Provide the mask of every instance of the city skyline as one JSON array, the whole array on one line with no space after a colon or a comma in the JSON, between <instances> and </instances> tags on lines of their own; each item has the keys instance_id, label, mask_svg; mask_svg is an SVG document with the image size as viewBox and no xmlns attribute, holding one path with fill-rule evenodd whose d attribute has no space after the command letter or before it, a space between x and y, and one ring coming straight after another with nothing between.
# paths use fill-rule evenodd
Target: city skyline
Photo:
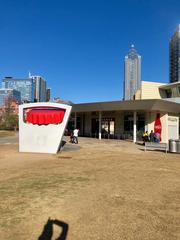
<instances>
[{"instance_id":1,"label":"city skyline","mask_svg":"<svg viewBox=\"0 0 180 240\"><path fill-rule=\"evenodd\" d=\"M51 98L51 89L47 87L47 83L45 79L41 76L37 75L31 75L29 71L29 76L25 78L17 78L11 77L9 76L4 78L1 83L1 87L0 90L3 89L8 89L15 90L19 92L21 97L21 101L19 101L19 103L30 102L46 102L50 100Z\"/></svg>"},{"instance_id":2,"label":"city skyline","mask_svg":"<svg viewBox=\"0 0 180 240\"><path fill-rule=\"evenodd\" d=\"M21 95L21 101L24 102L33 102L35 98L35 84L33 80L34 79L28 78L21 78L5 77L2 81L2 88L7 89L17 90Z\"/></svg>"},{"instance_id":3,"label":"city skyline","mask_svg":"<svg viewBox=\"0 0 180 240\"><path fill-rule=\"evenodd\" d=\"M162 82L169 82L169 40L180 21L178 10L180 6L180 2L174 1L172 5L170 1L166 1L163 5L153 0L149 2L145 2L136 0L120 3L116 1L108 2L97 2L93 1L84 3L80 1L70 3L55 1L53 3L41 1L32 1L26 4L19 0L14 3L10 0L0 6L2 13L0 17L1 23L1 30L2 36L0 50L1 54L0 75L1 80L8 75L12 76L16 78L23 76L29 70L39 73L48 80L48 85L51 86L53 97L60 96L61 99L66 99L75 102L101 101L122 99L123 95L124 57L132 41L141 54L143 60L142 69L142 80ZM8 18L5 16L8 9Z\"/></svg>"}]
</instances>

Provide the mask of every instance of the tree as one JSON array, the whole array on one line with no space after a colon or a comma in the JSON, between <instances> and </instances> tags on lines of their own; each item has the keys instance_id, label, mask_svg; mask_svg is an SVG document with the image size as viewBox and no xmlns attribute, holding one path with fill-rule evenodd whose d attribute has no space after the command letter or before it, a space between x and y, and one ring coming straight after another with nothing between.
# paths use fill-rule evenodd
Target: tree
<instances>
[{"instance_id":1,"label":"tree","mask_svg":"<svg viewBox=\"0 0 180 240\"><path fill-rule=\"evenodd\" d=\"M18 105L17 101L13 97L9 96L5 99L5 106L1 109L0 124L0 129L12 130L16 130L18 127Z\"/></svg>"}]
</instances>

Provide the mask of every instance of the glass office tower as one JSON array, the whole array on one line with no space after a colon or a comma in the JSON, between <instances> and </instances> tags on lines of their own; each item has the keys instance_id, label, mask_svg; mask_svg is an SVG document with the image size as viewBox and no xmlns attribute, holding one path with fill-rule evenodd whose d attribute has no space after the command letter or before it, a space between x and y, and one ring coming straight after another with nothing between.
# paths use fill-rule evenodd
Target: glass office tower
<instances>
[{"instance_id":1,"label":"glass office tower","mask_svg":"<svg viewBox=\"0 0 180 240\"><path fill-rule=\"evenodd\" d=\"M21 101L21 96L20 92L14 89L5 89L1 88L0 91L0 107L4 107L6 103L6 99L7 101L10 96L13 100L16 100L20 105Z\"/></svg>"},{"instance_id":2,"label":"glass office tower","mask_svg":"<svg viewBox=\"0 0 180 240\"><path fill-rule=\"evenodd\" d=\"M131 45L131 47L127 56L125 56L125 67L124 86L124 100L133 100L136 92L140 87L141 81L141 56L137 54L137 52L133 45Z\"/></svg>"},{"instance_id":3,"label":"glass office tower","mask_svg":"<svg viewBox=\"0 0 180 240\"><path fill-rule=\"evenodd\" d=\"M35 84L33 80L33 79L26 78L24 79L16 79L11 77L7 77L2 80L2 86L3 88L14 89L20 92L21 94L21 101L24 102L34 102L35 94Z\"/></svg>"},{"instance_id":4,"label":"glass office tower","mask_svg":"<svg viewBox=\"0 0 180 240\"><path fill-rule=\"evenodd\" d=\"M31 80L32 78L35 84L35 101L38 102L46 102L47 94L46 80L43 77L39 76L33 76L29 74L29 77Z\"/></svg>"},{"instance_id":5,"label":"glass office tower","mask_svg":"<svg viewBox=\"0 0 180 240\"><path fill-rule=\"evenodd\" d=\"M170 81L171 83L175 82L179 82L180 80L180 26L179 24L176 31L173 35L170 41L169 52L170 50Z\"/></svg>"}]
</instances>

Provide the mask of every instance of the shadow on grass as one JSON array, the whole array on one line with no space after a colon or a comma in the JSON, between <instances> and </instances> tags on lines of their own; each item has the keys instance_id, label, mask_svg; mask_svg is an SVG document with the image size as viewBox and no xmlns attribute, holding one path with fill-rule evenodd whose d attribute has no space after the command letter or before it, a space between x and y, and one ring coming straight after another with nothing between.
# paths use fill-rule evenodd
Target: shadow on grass
<instances>
[{"instance_id":1,"label":"shadow on grass","mask_svg":"<svg viewBox=\"0 0 180 240\"><path fill-rule=\"evenodd\" d=\"M165 150L161 149L149 149L145 151L145 149L143 148L138 148L139 150L146 153L147 152L155 152L153 153L157 152L166 153ZM169 153L168 150L167 153Z\"/></svg>"},{"instance_id":2,"label":"shadow on grass","mask_svg":"<svg viewBox=\"0 0 180 240\"><path fill-rule=\"evenodd\" d=\"M145 144L142 142L136 142L136 145L144 146Z\"/></svg>"},{"instance_id":3,"label":"shadow on grass","mask_svg":"<svg viewBox=\"0 0 180 240\"><path fill-rule=\"evenodd\" d=\"M44 226L44 228L41 234L38 239L39 240L51 240L53 236L53 224L58 226L63 229L62 230L60 234L56 240L66 240L67 235L68 231L68 224L62 221L56 220L58 219L53 220L49 218L47 222Z\"/></svg>"},{"instance_id":4,"label":"shadow on grass","mask_svg":"<svg viewBox=\"0 0 180 240\"><path fill-rule=\"evenodd\" d=\"M59 145L59 150L57 151L62 151L66 143L66 141L62 140L60 146Z\"/></svg>"}]
</instances>

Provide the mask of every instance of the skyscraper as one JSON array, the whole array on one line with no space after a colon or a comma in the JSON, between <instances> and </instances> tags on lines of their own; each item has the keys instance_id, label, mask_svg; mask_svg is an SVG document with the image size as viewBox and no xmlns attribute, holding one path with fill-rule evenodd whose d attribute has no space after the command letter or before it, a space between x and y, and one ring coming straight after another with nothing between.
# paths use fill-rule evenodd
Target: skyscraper
<instances>
[{"instance_id":1,"label":"skyscraper","mask_svg":"<svg viewBox=\"0 0 180 240\"><path fill-rule=\"evenodd\" d=\"M46 101L49 102L51 98L51 88L47 88L46 93Z\"/></svg>"},{"instance_id":2,"label":"skyscraper","mask_svg":"<svg viewBox=\"0 0 180 240\"><path fill-rule=\"evenodd\" d=\"M38 102L46 102L46 81L43 77L39 76L31 76L29 73L29 77L31 80L32 78L35 84L35 101Z\"/></svg>"},{"instance_id":3,"label":"skyscraper","mask_svg":"<svg viewBox=\"0 0 180 240\"><path fill-rule=\"evenodd\" d=\"M33 79L26 78L22 79L9 77L5 77L2 81L2 87L8 89L14 89L20 92L21 94L21 101L24 102L34 102L34 92L35 86L33 80Z\"/></svg>"},{"instance_id":4,"label":"skyscraper","mask_svg":"<svg viewBox=\"0 0 180 240\"><path fill-rule=\"evenodd\" d=\"M125 56L125 66L124 85L124 100L132 100L134 99L134 95L139 88L140 88L141 80L141 56L137 54L137 52L133 45L131 45L131 47L127 56Z\"/></svg>"},{"instance_id":5,"label":"skyscraper","mask_svg":"<svg viewBox=\"0 0 180 240\"><path fill-rule=\"evenodd\" d=\"M177 29L170 40L169 48L170 66L170 76L169 76L171 84L173 82L179 82L180 80L180 25L178 25Z\"/></svg>"}]
</instances>

